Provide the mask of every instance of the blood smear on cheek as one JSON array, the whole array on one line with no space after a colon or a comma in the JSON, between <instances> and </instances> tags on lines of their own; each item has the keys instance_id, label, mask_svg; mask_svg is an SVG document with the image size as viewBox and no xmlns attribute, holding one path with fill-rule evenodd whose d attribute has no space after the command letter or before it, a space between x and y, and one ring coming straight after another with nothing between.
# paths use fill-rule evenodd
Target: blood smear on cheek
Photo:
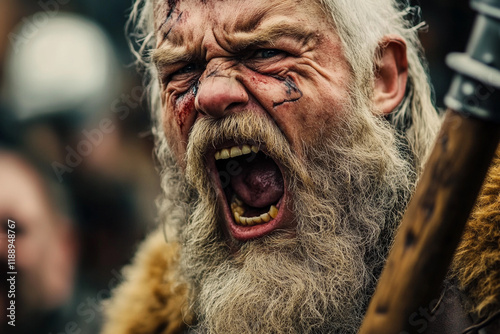
<instances>
[{"instance_id":1,"label":"blood smear on cheek","mask_svg":"<svg viewBox=\"0 0 500 334\"><path fill-rule=\"evenodd\" d=\"M178 98L175 103L175 107L174 111L177 123L181 130L182 131L187 119L194 111L195 94L191 91L183 96Z\"/></svg>"}]
</instances>

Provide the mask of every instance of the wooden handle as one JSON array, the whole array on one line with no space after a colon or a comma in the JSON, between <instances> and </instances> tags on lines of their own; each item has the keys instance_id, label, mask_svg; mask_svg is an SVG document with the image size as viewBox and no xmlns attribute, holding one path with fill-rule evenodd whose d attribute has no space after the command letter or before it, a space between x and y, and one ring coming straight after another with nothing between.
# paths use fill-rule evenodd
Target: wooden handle
<instances>
[{"instance_id":1,"label":"wooden handle","mask_svg":"<svg viewBox=\"0 0 500 334\"><path fill-rule=\"evenodd\" d=\"M436 297L475 202L499 141L499 126L476 119L465 117L455 111L448 111L446 115L438 138L413 197L404 216L394 244L359 333L364 334L389 334L416 333L417 328L410 326L410 315L421 307L428 308L432 299Z\"/></svg>"}]
</instances>

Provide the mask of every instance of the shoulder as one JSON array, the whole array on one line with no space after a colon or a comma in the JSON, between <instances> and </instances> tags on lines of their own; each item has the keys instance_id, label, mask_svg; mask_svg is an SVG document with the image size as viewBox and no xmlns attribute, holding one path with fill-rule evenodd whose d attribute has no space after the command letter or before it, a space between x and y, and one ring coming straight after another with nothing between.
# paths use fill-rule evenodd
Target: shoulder
<instances>
[{"instance_id":1,"label":"shoulder","mask_svg":"<svg viewBox=\"0 0 500 334\"><path fill-rule=\"evenodd\" d=\"M500 163L499 150L495 159L483 186L474 211L467 225L460 245L457 250L451 271L452 275L457 282L459 288L466 297L466 308L475 320L481 321L497 315L500 310Z\"/></svg>"},{"instance_id":2,"label":"shoulder","mask_svg":"<svg viewBox=\"0 0 500 334\"><path fill-rule=\"evenodd\" d=\"M187 287L178 281L176 272L177 272L179 244L173 243L167 243L160 228L148 237L141 245L131 265L123 270L125 281L114 290L112 297L105 305L105 316L106 320L102 334L151 334L155 333L167 334L180 333L186 327L185 322L189 322L183 311L186 307Z\"/></svg>"}]
</instances>

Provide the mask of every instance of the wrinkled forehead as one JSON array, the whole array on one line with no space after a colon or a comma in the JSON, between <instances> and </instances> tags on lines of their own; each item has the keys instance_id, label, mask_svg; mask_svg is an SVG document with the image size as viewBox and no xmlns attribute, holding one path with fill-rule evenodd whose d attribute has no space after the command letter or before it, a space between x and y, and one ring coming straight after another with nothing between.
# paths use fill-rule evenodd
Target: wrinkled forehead
<instances>
[{"instance_id":1,"label":"wrinkled forehead","mask_svg":"<svg viewBox=\"0 0 500 334\"><path fill-rule=\"evenodd\" d=\"M241 31L241 26L247 30L251 28L247 25L257 24L262 20L277 13L282 13L293 19L295 17L306 25L308 20L321 19L325 19L326 17L317 0L154 0L154 10L155 32L159 32L166 26L187 17L196 17L199 19L198 24L201 29L206 23L222 23L227 26L228 25Z\"/></svg>"}]
</instances>

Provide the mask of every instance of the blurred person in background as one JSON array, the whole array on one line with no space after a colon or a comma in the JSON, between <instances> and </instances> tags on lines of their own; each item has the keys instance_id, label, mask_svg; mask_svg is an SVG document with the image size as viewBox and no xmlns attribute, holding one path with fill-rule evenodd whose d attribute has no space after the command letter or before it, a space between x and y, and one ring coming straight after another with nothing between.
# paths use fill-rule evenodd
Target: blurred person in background
<instances>
[{"instance_id":1,"label":"blurred person in background","mask_svg":"<svg viewBox=\"0 0 500 334\"><path fill-rule=\"evenodd\" d=\"M65 326L73 322L85 333L95 333L100 324L101 314L100 300L109 297L109 291L119 278L116 273L130 258L138 241L154 223L155 211L154 203L159 187L152 161L152 142L143 130L149 128L149 115L142 111L141 99L142 89L135 79L121 69L112 44L105 32L91 20L78 15L58 12L39 12L23 18L15 30L4 29L8 36L6 61L1 96L5 108L0 126L0 145L9 146L36 162L44 172L39 177L50 183L56 182L66 190L64 196L52 200L56 205L61 198L73 203L73 221L78 233L72 240L74 246L81 245L80 257L72 257L74 267L78 269L73 282L74 288L69 303L65 301L66 322L57 321L56 317L46 317L45 307L31 308L33 320L37 316L48 321L40 329L57 333L66 331ZM40 224L32 218L25 224L50 232L51 228L45 224ZM56 237L44 232L36 239L48 243L56 242ZM8 188L18 185L20 194L31 190L13 178ZM18 279L37 279L34 271L21 272ZM24 249L34 240L27 239L18 246ZM29 210L20 201L17 207L18 211ZM61 256L64 249L57 247L52 252ZM25 322L28 318L19 314L18 322ZM50 289L40 284L40 289L50 294ZM28 285L20 287L24 293L30 290Z\"/></svg>"},{"instance_id":2,"label":"blurred person in background","mask_svg":"<svg viewBox=\"0 0 500 334\"><path fill-rule=\"evenodd\" d=\"M43 172L19 154L1 148L0 153L0 219L2 219L0 259L1 267L4 272L7 267L7 227L6 222L9 218L15 222L15 239L14 243L16 252L15 264L17 273L15 286L16 322L17 333L43 333L57 324L64 324L69 317L66 313L74 292L79 243L77 239L75 226L70 213L70 207L64 187L47 174ZM3 290L0 296L2 309L6 309L7 292ZM5 333L9 333L7 323L10 318L2 317L1 321Z\"/></svg>"}]
</instances>

